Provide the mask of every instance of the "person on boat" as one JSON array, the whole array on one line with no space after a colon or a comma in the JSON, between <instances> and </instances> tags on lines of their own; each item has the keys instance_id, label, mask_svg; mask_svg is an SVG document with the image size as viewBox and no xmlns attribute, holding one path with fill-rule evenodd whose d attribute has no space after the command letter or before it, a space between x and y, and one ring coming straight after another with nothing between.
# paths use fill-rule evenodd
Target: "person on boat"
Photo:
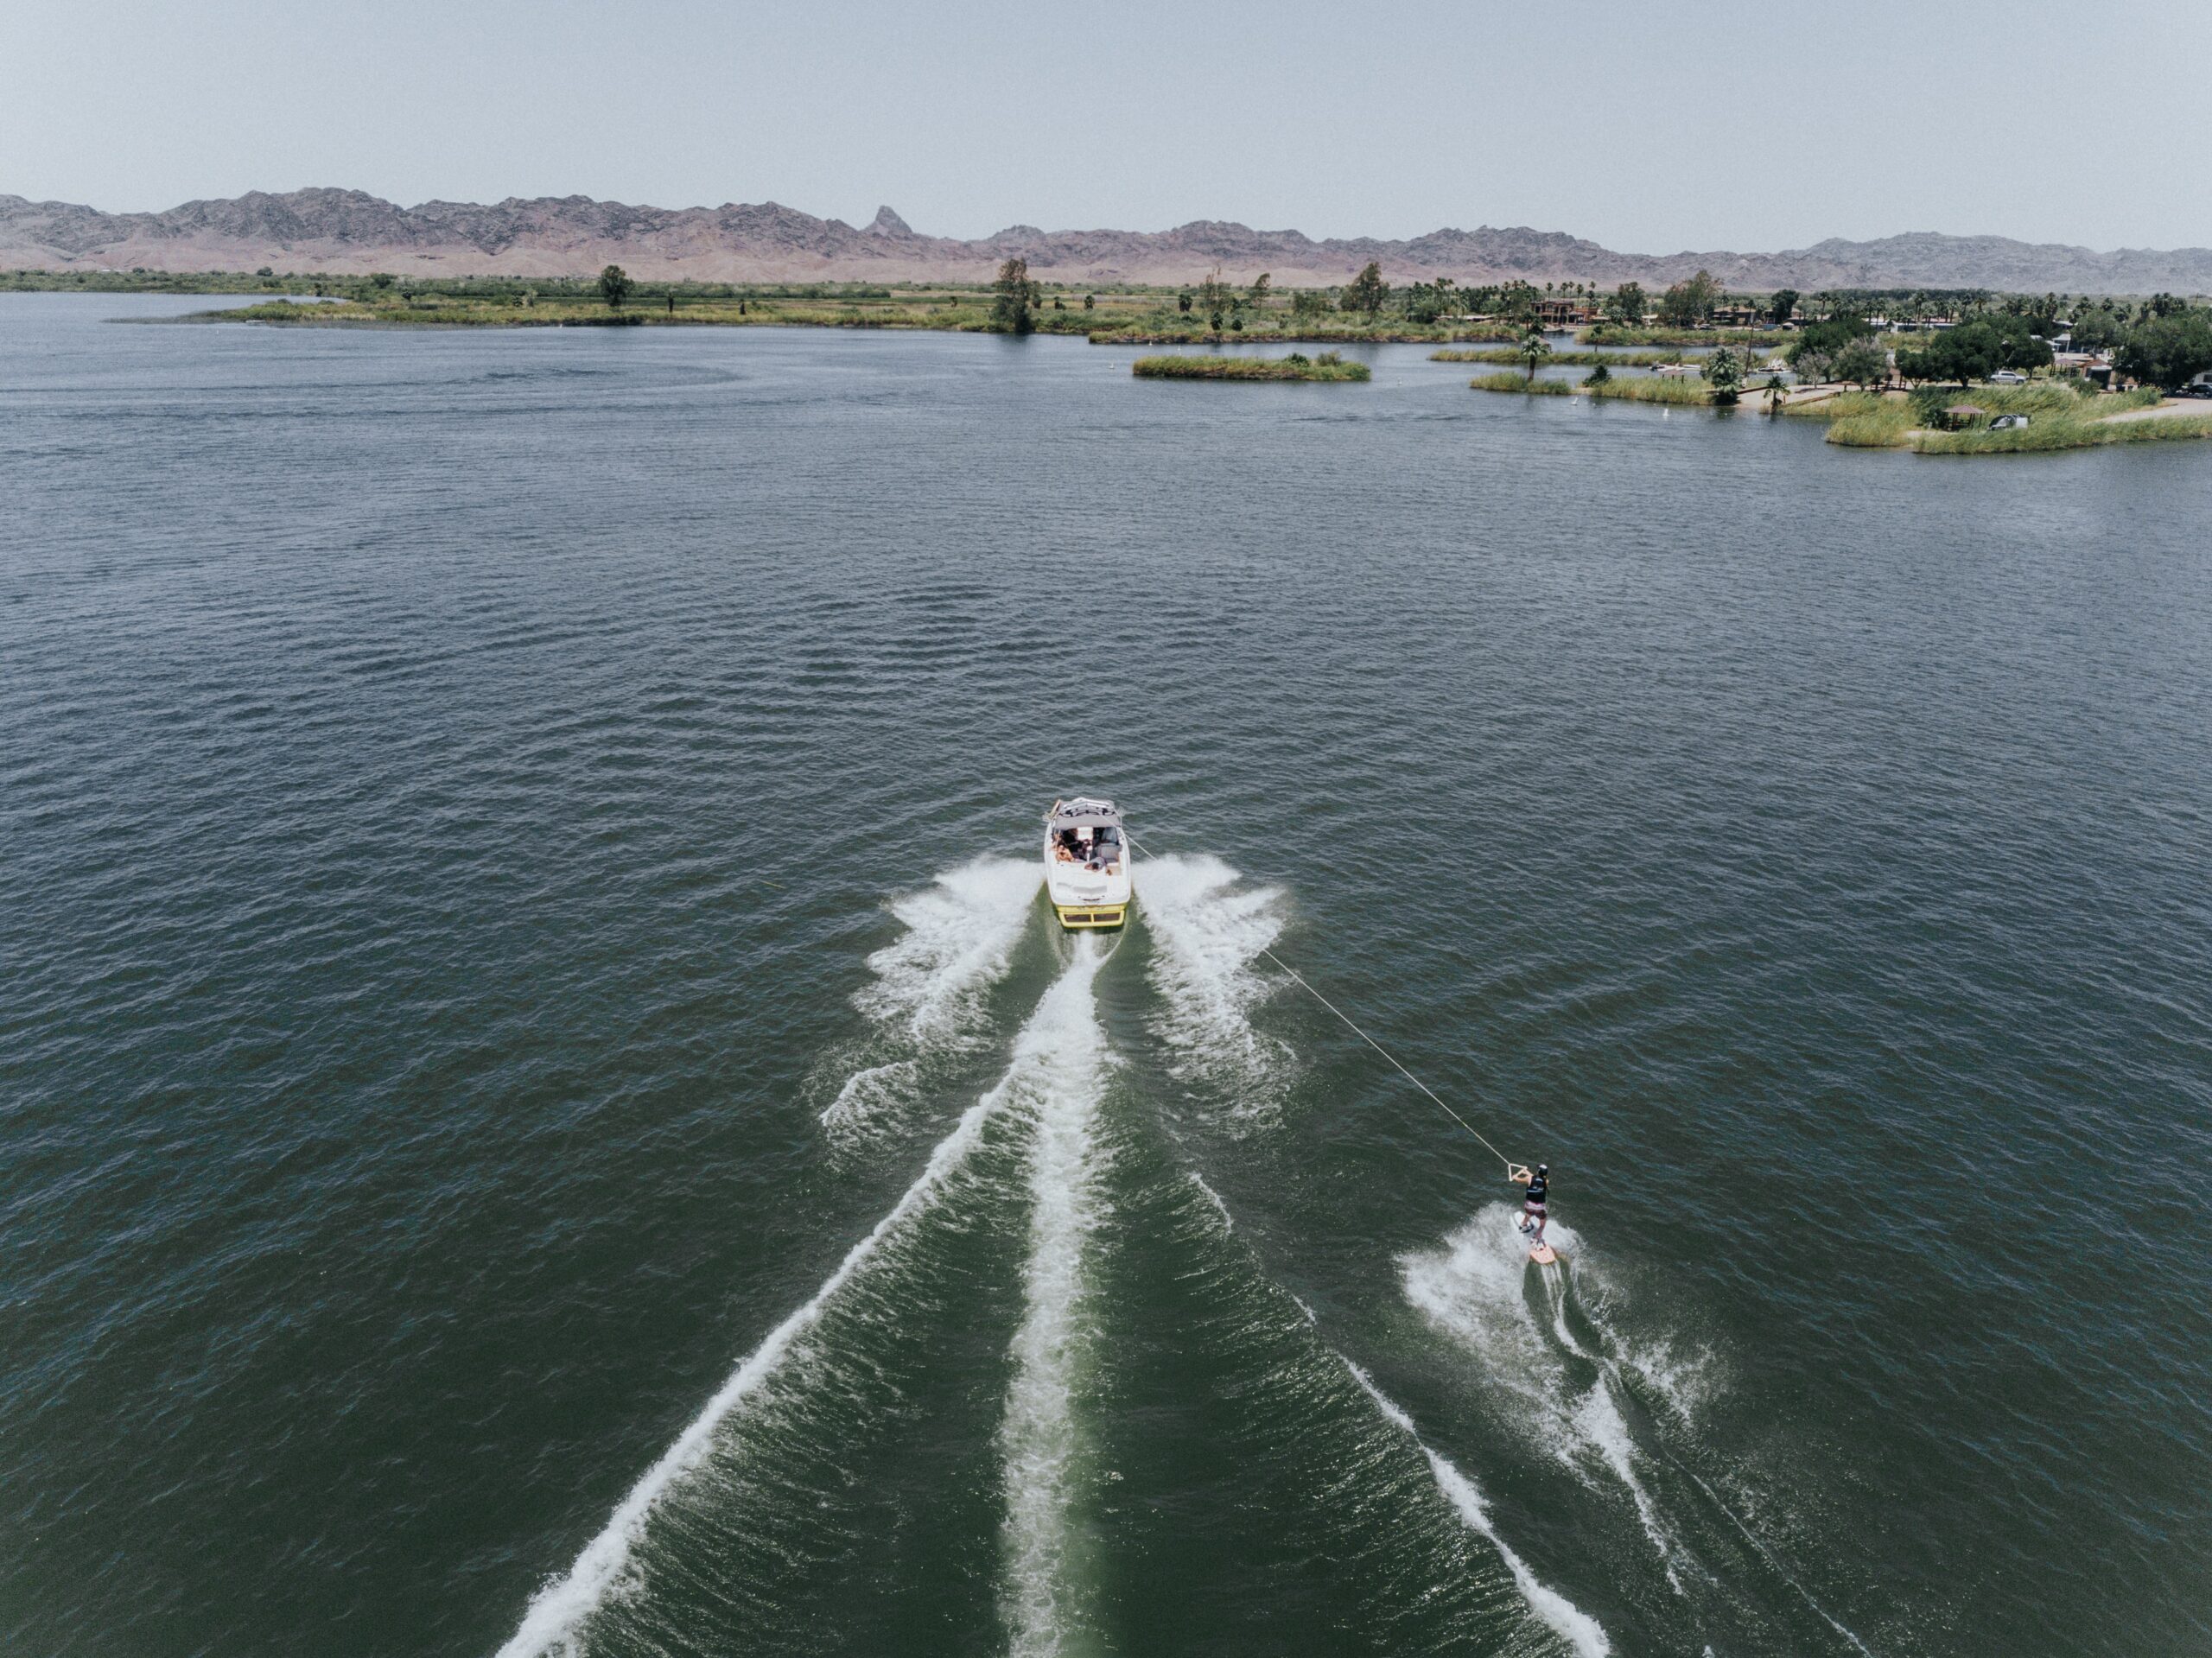
<instances>
[{"instance_id":1,"label":"person on boat","mask_svg":"<svg viewBox=\"0 0 2212 1658\"><path fill-rule=\"evenodd\" d=\"M1527 1232L1529 1220L1534 1222L1532 1242L1537 1247L1542 1247L1548 1217L1547 1208L1548 1169L1547 1165L1538 1164L1532 1169L1526 1166L1509 1166L1509 1179L1527 1188L1524 1197L1522 1229Z\"/></svg>"}]
</instances>

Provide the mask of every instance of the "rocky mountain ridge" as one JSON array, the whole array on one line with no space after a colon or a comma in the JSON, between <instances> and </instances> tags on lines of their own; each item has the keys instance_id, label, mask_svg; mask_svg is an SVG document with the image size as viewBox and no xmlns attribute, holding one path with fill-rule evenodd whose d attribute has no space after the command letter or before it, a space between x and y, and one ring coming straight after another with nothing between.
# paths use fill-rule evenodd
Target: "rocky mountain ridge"
<instances>
[{"instance_id":1,"label":"rocky mountain ridge","mask_svg":"<svg viewBox=\"0 0 2212 1658\"><path fill-rule=\"evenodd\" d=\"M1197 220L1165 232L1054 231L1020 224L973 241L919 234L887 206L864 228L769 202L669 210L576 196L402 206L363 192L328 187L188 202L162 213L109 214L85 206L0 195L0 268L194 270L274 269L289 273L587 276L613 262L643 280L882 282L987 279L1006 257L1025 257L1038 278L1060 283L1186 283L1217 266L1240 283L1268 270L1279 287L1340 283L1372 258L1391 280L1639 282L1661 287L1704 268L1732 289L1974 286L2010 290L2212 293L2212 249L2096 251L2069 245L1916 232L1859 243L1832 238L1806 248L1765 254L1688 251L1659 256L1622 252L1561 232L1513 228L1443 229L1408 239L1312 238L1297 231L1262 231L1232 221Z\"/></svg>"}]
</instances>

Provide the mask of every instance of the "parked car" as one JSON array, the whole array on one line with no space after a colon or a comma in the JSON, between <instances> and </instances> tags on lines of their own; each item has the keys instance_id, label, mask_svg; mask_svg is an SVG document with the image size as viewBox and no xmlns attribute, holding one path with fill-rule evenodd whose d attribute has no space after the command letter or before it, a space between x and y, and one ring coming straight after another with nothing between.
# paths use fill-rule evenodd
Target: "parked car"
<instances>
[{"instance_id":1,"label":"parked car","mask_svg":"<svg viewBox=\"0 0 2212 1658\"><path fill-rule=\"evenodd\" d=\"M2176 389L2169 395L2178 397L2212 399L2212 384L2199 383L2192 383Z\"/></svg>"},{"instance_id":2,"label":"parked car","mask_svg":"<svg viewBox=\"0 0 2212 1658\"><path fill-rule=\"evenodd\" d=\"M1999 416L1991 421L1989 430L2004 430L2026 428L2030 423L2030 416L2020 414L2006 414Z\"/></svg>"},{"instance_id":3,"label":"parked car","mask_svg":"<svg viewBox=\"0 0 2212 1658\"><path fill-rule=\"evenodd\" d=\"M2025 384L2026 377L2016 372L2006 370L1999 370L1988 376L1989 384Z\"/></svg>"}]
</instances>

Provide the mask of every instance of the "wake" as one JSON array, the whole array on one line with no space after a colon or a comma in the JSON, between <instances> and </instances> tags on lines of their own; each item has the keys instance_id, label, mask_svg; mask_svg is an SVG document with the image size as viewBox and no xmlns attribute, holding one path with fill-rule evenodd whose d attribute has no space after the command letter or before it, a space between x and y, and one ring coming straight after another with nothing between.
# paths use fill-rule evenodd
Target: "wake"
<instances>
[{"instance_id":1,"label":"wake","mask_svg":"<svg viewBox=\"0 0 2212 1658\"><path fill-rule=\"evenodd\" d=\"M1261 1036L1250 1021L1249 1012L1276 987L1255 970L1261 952L1274 944L1282 931L1281 893L1275 888L1243 888L1238 872L1216 857L1167 855L1147 860L1142 866L1144 925L1162 947L1153 956L1151 973L1161 1002L1151 1026L1168 1052L1168 1073L1180 1082L1224 1085L1240 1117L1262 1121L1274 1115L1294 1062L1288 1047Z\"/></svg>"},{"instance_id":2,"label":"wake","mask_svg":"<svg viewBox=\"0 0 2212 1658\"><path fill-rule=\"evenodd\" d=\"M1422 1437L1410 1414L1382 1390L1366 1369L1319 1337L1319 1321L1312 1306L1285 1291L1329 1357L1339 1363L1385 1421L1406 1439L1424 1460L1436 1488L1464 1525L1484 1538L1497 1553L1531 1613L1567 1642L1582 1658L1605 1658L1611 1643L1599 1623L1538 1578L1528 1563L1499 1534L1476 1482ZM1222 1197L1193 1170L1185 1173L1218 1217L1224 1238L1235 1234L1234 1218Z\"/></svg>"},{"instance_id":3,"label":"wake","mask_svg":"<svg viewBox=\"0 0 2212 1658\"><path fill-rule=\"evenodd\" d=\"M1538 1323L1525 1295L1529 1257L1511 1231L1510 1205L1488 1204L1440 1249L1410 1255L1400 1262L1405 1298L1433 1326L1481 1358L1486 1373L1511 1401L1531 1437L1585 1480L1601 1469L1625 1492L1675 1592L1684 1592L1675 1560L1681 1548L1636 1467L1631 1437L1598 1357L1582 1347L1567 1327L1559 1274L1541 1274L1552 1323L1548 1332ZM1556 1246L1573 1260L1583 1256L1580 1241L1566 1223L1554 1217L1548 1229ZM1599 1370L1594 1385L1581 1386L1560 1350ZM1687 1423L1695 1394L1679 1385L1667 1396ZM1651 1373L1672 1378L1681 1375L1674 1367L1654 1364Z\"/></svg>"},{"instance_id":4,"label":"wake","mask_svg":"<svg viewBox=\"0 0 2212 1658\"><path fill-rule=\"evenodd\" d=\"M1009 1067L997 1085L972 1104L933 1149L918 1177L888 1212L855 1245L806 1302L785 1318L734 1369L727 1381L665 1452L640 1477L566 1573L545 1585L530 1602L518 1630L499 1649L499 1658L537 1658L538 1654L578 1654L588 1620L631 1579L632 1557L657 1509L707 1462L718 1435L804 1346L802 1339L842 1292L912 1230L916 1221L934 1206L980 1143L988 1121L1014 1102L1028 1100L1037 1072L1053 1073L1073 1011L1089 1018L1090 981L1096 962L1080 960L1046 994L1016 1039Z\"/></svg>"},{"instance_id":5,"label":"wake","mask_svg":"<svg viewBox=\"0 0 2212 1658\"><path fill-rule=\"evenodd\" d=\"M1024 1273L1025 1312L1010 1346L1014 1364L1001 1436L1007 1503L1001 1608L1014 1658L1039 1658L1059 1651L1078 1621L1080 1584L1071 1557L1071 1511L1079 1483L1084 1446L1074 1402L1089 1335L1087 1255L1102 1216L1095 1115L1108 1058L1092 1001L1093 982L1103 953L1094 935L1077 938L1073 962L1032 1021L1040 1063L1027 1072L1020 1089L1033 1122L1030 1178L1032 1216Z\"/></svg>"},{"instance_id":6,"label":"wake","mask_svg":"<svg viewBox=\"0 0 2212 1658\"><path fill-rule=\"evenodd\" d=\"M1277 1114L1293 1064L1288 1048L1263 1039L1250 1022L1250 1012L1275 986L1255 970L1262 953L1274 944L1283 929L1278 889L1243 887L1238 872L1217 857L1152 857L1145 865L1144 922L1163 947L1154 956L1153 975L1164 1007L1152 1026L1173 1056L1169 1072L1181 1081L1207 1081L1228 1088L1237 1099L1236 1114L1248 1121L1266 1121ZM1383 1393L1363 1367L1324 1342L1324 1350L1340 1364L1386 1422L1408 1439L1422 1457L1438 1490L1460 1521L1494 1548L1530 1611L1586 1658L1599 1658L1611 1648L1602 1626L1541 1579L1499 1532L1473 1479L1421 1437L1411 1415ZM1235 1231L1234 1219L1223 1197L1195 1170L1185 1172L1218 1217L1225 1236ZM1319 1337L1318 1321L1311 1308L1294 1295L1290 1299Z\"/></svg>"},{"instance_id":7,"label":"wake","mask_svg":"<svg viewBox=\"0 0 2212 1658\"><path fill-rule=\"evenodd\" d=\"M1866 1642L1835 1617L1711 1483L1664 1443L1666 1425L1694 1433L1707 1387L1707 1360L1682 1360L1669 1349L1641 1344L1616 1325L1603 1305L1614 1299L1588 1248L1556 1217L1548 1228L1573 1266L1535 1272L1540 1312L1529 1304L1528 1257L1510 1230L1510 1205L1489 1204L1439 1248L1408 1255L1400 1261L1405 1298L1429 1324L1475 1357L1529 1435L1589 1484L1607 1477L1629 1500L1675 1595L1688 1596L1675 1562L1686 1562L1703 1581L1718 1588L1721 1580L1700 1564L1651 1485L1648 1472L1655 1467L1686 1477L1761 1562L1841 1641L1872 1658ZM1624 1403L1631 1401L1657 1405L1645 1439L1632 1431ZM1585 1281L1599 1292L1599 1305L1586 1304L1575 1289ZM1594 1338L1585 1342L1573 1326L1579 1317Z\"/></svg>"},{"instance_id":8,"label":"wake","mask_svg":"<svg viewBox=\"0 0 2212 1658\"><path fill-rule=\"evenodd\" d=\"M842 1075L842 1083L819 1117L825 1128L842 1140L860 1137L896 1118L914 1096L925 1068L933 1058L973 1048L988 1027L987 993L1005 976L1039 886L1036 866L1028 861L987 856L938 874L931 886L893 900L888 908L906 931L867 959L874 979L853 998L871 1025L867 1039L830 1061L830 1075Z\"/></svg>"}]
</instances>

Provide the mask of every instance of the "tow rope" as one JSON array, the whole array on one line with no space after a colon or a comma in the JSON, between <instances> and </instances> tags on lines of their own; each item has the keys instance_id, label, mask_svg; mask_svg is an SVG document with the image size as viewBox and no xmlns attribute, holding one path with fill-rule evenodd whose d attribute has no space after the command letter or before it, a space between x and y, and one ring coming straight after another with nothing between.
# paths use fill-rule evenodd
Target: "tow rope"
<instances>
[{"instance_id":1,"label":"tow rope","mask_svg":"<svg viewBox=\"0 0 2212 1658\"><path fill-rule=\"evenodd\" d=\"M1495 1157L1498 1157L1510 1173L1519 1166L1508 1158L1467 1121L1376 1039L1270 950L1262 945L1258 951L1371 1047ZM1152 855L1124 826L1122 832L1134 848L1148 858Z\"/></svg>"}]
</instances>

